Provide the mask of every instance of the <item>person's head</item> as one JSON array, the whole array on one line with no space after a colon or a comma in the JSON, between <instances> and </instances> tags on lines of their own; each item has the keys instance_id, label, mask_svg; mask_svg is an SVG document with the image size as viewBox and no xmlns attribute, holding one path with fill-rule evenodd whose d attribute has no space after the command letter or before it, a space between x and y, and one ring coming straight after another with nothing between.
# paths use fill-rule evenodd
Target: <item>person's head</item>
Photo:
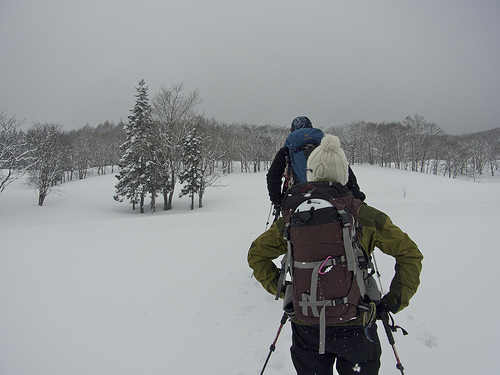
<instances>
[{"instance_id":1,"label":"person's head","mask_svg":"<svg viewBox=\"0 0 500 375\"><path fill-rule=\"evenodd\" d=\"M330 134L326 134L322 139L320 145L309 155L307 163L307 181L315 181L323 179L333 180L345 185L348 180L348 163L344 152L341 147L339 138Z\"/></svg>"},{"instance_id":2,"label":"person's head","mask_svg":"<svg viewBox=\"0 0 500 375\"><path fill-rule=\"evenodd\" d=\"M312 124L308 117L302 116L298 117L297 117L292 121L291 126L291 132L292 132L299 129L306 128L312 128Z\"/></svg>"}]
</instances>

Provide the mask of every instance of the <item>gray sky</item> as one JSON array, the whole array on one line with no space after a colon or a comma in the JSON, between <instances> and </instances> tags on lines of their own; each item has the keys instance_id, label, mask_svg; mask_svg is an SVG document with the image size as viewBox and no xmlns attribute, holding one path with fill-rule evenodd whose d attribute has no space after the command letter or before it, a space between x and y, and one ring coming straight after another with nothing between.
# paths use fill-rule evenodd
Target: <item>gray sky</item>
<instances>
[{"instance_id":1,"label":"gray sky","mask_svg":"<svg viewBox=\"0 0 500 375\"><path fill-rule=\"evenodd\" d=\"M163 86L184 82L186 93L198 88L204 101L198 108L203 115L228 123L273 124L288 126L294 117L306 114L317 127L337 126L356 121L402 121L408 115L418 114L442 127L450 135L500 127L500 0L421 0L417 1L293 0L0 0L0 110L19 120L59 123L66 129L76 129L88 124L95 126L107 120L117 123L121 119L126 120L135 101L135 89L142 78L147 82L151 99Z\"/></svg>"}]
</instances>

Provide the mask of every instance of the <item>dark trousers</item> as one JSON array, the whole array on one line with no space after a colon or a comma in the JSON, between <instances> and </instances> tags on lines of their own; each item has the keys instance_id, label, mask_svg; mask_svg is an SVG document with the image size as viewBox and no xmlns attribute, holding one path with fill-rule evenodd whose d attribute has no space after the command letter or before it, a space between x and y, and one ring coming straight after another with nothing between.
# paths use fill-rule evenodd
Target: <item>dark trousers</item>
<instances>
[{"instance_id":1,"label":"dark trousers","mask_svg":"<svg viewBox=\"0 0 500 375\"><path fill-rule=\"evenodd\" d=\"M374 323L368 332L372 342L367 338L363 326L342 327L326 326L326 349L324 354L318 354L319 340L319 326L309 326L292 323L292 338L291 357L298 375L332 375L335 362L339 375L377 375L380 367L381 348L377 332L377 327Z\"/></svg>"}]
</instances>

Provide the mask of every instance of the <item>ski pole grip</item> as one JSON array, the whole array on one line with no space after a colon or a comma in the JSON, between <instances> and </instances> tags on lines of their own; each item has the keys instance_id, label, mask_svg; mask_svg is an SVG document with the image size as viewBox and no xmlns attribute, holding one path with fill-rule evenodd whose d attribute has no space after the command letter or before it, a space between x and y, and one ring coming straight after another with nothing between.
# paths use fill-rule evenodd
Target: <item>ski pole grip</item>
<instances>
[{"instance_id":1,"label":"ski pole grip","mask_svg":"<svg viewBox=\"0 0 500 375\"><path fill-rule=\"evenodd\" d=\"M394 345L395 343L394 337L392 331L392 329L389 322L389 317L388 313L384 308L380 313L381 319L383 323L385 331L389 341L390 345Z\"/></svg>"},{"instance_id":2,"label":"ski pole grip","mask_svg":"<svg viewBox=\"0 0 500 375\"><path fill-rule=\"evenodd\" d=\"M284 313L281 319L280 323L282 326L285 325L288 320L289 320L290 316L287 312L284 312Z\"/></svg>"}]
</instances>

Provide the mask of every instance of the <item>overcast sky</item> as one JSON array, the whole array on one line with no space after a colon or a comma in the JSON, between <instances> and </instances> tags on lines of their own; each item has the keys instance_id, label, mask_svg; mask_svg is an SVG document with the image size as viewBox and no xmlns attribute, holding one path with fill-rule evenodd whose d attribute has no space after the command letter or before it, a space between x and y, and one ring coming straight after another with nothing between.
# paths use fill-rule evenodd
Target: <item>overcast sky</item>
<instances>
[{"instance_id":1,"label":"overcast sky","mask_svg":"<svg viewBox=\"0 0 500 375\"><path fill-rule=\"evenodd\" d=\"M0 0L0 111L31 124L35 122L59 123L66 129L76 129L88 124L95 126L105 121L126 121L135 100L135 89L142 78L147 82L151 99L164 86L184 82L186 92L199 89L203 102L198 108L202 115L227 123L272 124L288 126L294 117L306 114L316 126L324 128L359 121L387 122L404 120L405 116L419 114L430 122L435 122L448 134L458 134L500 127L500 0L396 0L392 1L318 0Z\"/></svg>"}]
</instances>

